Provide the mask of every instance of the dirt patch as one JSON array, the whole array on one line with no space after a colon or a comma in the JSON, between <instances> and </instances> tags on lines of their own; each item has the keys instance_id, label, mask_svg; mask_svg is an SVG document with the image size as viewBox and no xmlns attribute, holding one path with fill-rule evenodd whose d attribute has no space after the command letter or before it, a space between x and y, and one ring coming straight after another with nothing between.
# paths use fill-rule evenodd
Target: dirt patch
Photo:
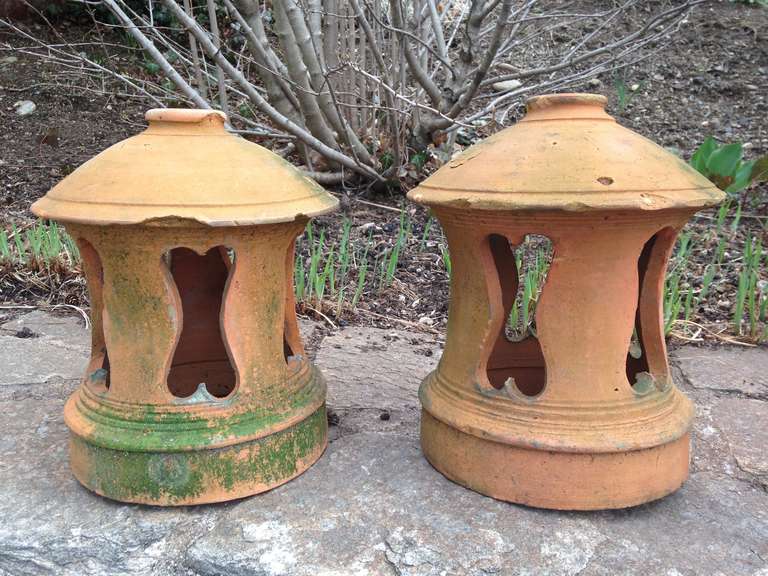
<instances>
[{"instance_id":1,"label":"dirt patch","mask_svg":"<svg viewBox=\"0 0 768 576\"><path fill-rule=\"evenodd\" d=\"M22 221L30 219L29 206L74 169L105 148L143 129L143 112L149 107L147 103L122 96L123 89L116 83L97 88L82 71L62 69L58 64L23 53L30 43L0 28L0 116L4 129L0 135L0 212L5 220L12 218ZM61 29L72 42L94 35L92 29L72 26ZM25 116L18 115L13 104L26 100L34 102L35 112ZM29 32L56 42L43 25L31 24ZM123 56L114 56L119 63ZM94 45L83 49L95 50Z\"/></svg>"}]
</instances>

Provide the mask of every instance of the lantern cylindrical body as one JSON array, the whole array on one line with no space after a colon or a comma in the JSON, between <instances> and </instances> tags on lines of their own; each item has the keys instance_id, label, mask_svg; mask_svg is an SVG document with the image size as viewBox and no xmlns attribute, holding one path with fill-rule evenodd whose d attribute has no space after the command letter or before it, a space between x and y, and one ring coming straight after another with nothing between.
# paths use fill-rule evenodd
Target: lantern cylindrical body
<instances>
[{"instance_id":1,"label":"lantern cylindrical body","mask_svg":"<svg viewBox=\"0 0 768 576\"><path fill-rule=\"evenodd\" d=\"M163 505L197 504L235 499L272 488L300 474L320 457L327 443L324 379L304 355L295 315L292 278L294 241L312 215L334 209L336 201L270 152L226 133L222 114L210 111L158 110L149 112L150 129L107 150L70 175L32 208L38 215L62 220L80 248L91 300L92 356L80 387L65 404L65 420L70 430L70 465L77 479L89 489L116 500Z\"/></svg>"},{"instance_id":2,"label":"lantern cylindrical body","mask_svg":"<svg viewBox=\"0 0 768 576\"><path fill-rule=\"evenodd\" d=\"M666 356L662 304L665 269L679 229L698 208L719 202L721 195L710 183L653 143L617 125L603 110L604 98L590 95L555 95L533 99L522 122L471 148L411 192L411 199L432 206L446 234L452 261L451 296L446 345L438 367L422 384L422 445L426 458L450 479L493 497L534 506L559 509L623 508L659 498L677 489L687 477L692 404L673 384ZM520 298L533 298L520 265L525 238L543 238L551 245L551 261L535 307L535 326L521 337L511 338L505 326Z\"/></svg>"}]
</instances>

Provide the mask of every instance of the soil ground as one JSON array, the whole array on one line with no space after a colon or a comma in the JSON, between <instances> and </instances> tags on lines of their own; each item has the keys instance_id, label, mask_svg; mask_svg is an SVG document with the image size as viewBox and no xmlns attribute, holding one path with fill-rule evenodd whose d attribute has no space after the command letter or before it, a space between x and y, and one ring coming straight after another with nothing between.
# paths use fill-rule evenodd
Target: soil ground
<instances>
[{"instance_id":1,"label":"soil ground","mask_svg":"<svg viewBox=\"0 0 768 576\"><path fill-rule=\"evenodd\" d=\"M608 76L571 89L602 93L609 97L609 109L622 123L687 158L709 134L724 142L743 142L749 159L768 153L768 10L739 3L713 2L698 6L665 51L622 72L620 78L631 89L623 103L617 98L616 77ZM25 52L30 42L0 27L0 116L3 128L0 138L0 217L5 228L31 224L30 204L85 160L143 127L142 112L152 105L123 93L119 86L107 80L102 84L52 60L42 60ZM444 243L438 224L431 222L428 236L423 237L429 214L396 195L383 196L364 191L334 190L343 200L340 213L319 219L314 229L325 229L328 242L338 242L344 218L351 220L352 251L360 258L366 244L371 243L370 261L387 259L397 234L402 206L413 232L401 254L390 286L366 288L355 310L343 306L340 315L333 301L305 306L307 312L335 324L414 325L428 331L439 330L447 315L448 281L442 250ZM711 332L728 332L740 260L746 238L758 236L767 244L768 186L754 187L735 202L728 221L731 225L736 203L743 204L739 224L728 232L726 258L730 263L715 279L711 296L693 316L707 329L696 332L694 340ZM42 275L9 270L0 272L0 301L16 304L55 304L88 305L82 279L76 274L46 272ZM714 213L700 215L688 226L692 234L692 264L683 283L699 283L717 241L713 230ZM57 28L69 42L106 42L97 30L80 23L64 23ZM103 56L119 66L136 66L136 54L124 49L113 50L106 46ZM32 100L38 108L29 116L18 116L13 109L15 101ZM20 25L38 37L50 34L43 25L27 22ZM692 336L689 330L677 331L684 338ZM307 257L307 241L302 244ZM380 208L362 201L385 206Z\"/></svg>"}]
</instances>

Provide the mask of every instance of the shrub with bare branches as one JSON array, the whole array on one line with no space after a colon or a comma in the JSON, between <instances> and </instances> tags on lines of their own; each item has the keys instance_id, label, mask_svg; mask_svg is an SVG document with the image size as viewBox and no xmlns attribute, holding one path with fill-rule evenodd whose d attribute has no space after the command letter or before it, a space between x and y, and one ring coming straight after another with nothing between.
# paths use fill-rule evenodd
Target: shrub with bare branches
<instances>
[{"instance_id":1,"label":"shrub with bare branches","mask_svg":"<svg viewBox=\"0 0 768 576\"><path fill-rule=\"evenodd\" d=\"M101 0L86 4L104 7L150 58L181 99L194 106L222 108L240 130L287 141L281 152L295 152L307 171L324 183L355 178L371 181L401 181L429 155L439 164L452 155L458 134L491 123L500 127L511 120L515 108L526 94L559 90L658 54L699 0L622 0L606 2L542 2L535 0L215 0L151 0L140 8L132 0ZM70 50L93 67L121 79L159 104L168 97L168 87L151 86ZM163 10L170 18L170 26L157 26L153 10ZM24 33L8 20L0 22ZM59 58L67 49L57 45Z\"/></svg>"}]
</instances>

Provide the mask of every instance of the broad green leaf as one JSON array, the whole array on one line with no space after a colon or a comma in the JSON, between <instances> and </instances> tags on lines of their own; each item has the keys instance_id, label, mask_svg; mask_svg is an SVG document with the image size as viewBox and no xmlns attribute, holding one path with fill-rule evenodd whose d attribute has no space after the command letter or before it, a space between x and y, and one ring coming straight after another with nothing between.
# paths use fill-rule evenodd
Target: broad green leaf
<instances>
[{"instance_id":1,"label":"broad green leaf","mask_svg":"<svg viewBox=\"0 0 768 576\"><path fill-rule=\"evenodd\" d=\"M708 160L713 151L717 148L717 144L713 137L709 135L694 153L690 162L691 166L702 174L707 175L706 166Z\"/></svg>"},{"instance_id":2,"label":"broad green leaf","mask_svg":"<svg viewBox=\"0 0 768 576\"><path fill-rule=\"evenodd\" d=\"M756 160L752 168L750 176L751 180L756 181L768 180L768 156L764 156Z\"/></svg>"},{"instance_id":3,"label":"broad green leaf","mask_svg":"<svg viewBox=\"0 0 768 576\"><path fill-rule=\"evenodd\" d=\"M149 61L145 61L144 66L147 71L151 74L157 74L160 70L160 66L154 62Z\"/></svg>"},{"instance_id":4,"label":"broad green leaf","mask_svg":"<svg viewBox=\"0 0 768 576\"><path fill-rule=\"evenodd\" d=\"M741 163L738 167L736 171L735 177L737 178L745 176L751 179L751 176L756 160L750 160Z\"/></svg>"},{"instance_id":5,"label":"broad green leaf","mask_svg":"<svg viewBox=\"0 0 768 576\"><path fill-rule=\"evenodd\" d=\"M742 157L742 143L734 143L721 146L711 154L707 162L707 169L712 173L724 176L734 175L737 168Z\"/></svg>"},{"instance_id":6,"label":"broad green leaf","mask_svg":"<svg viewBox=\"0 0 768 576\"><path fill-rule=\"evenodd\" d=\"M753 160L741 164L736 171L736 173L732 183L725 188L725 192L732 194L740 192L749 186L752 181L751 174L755 161Z\"/></svg>"}]
</instances>

